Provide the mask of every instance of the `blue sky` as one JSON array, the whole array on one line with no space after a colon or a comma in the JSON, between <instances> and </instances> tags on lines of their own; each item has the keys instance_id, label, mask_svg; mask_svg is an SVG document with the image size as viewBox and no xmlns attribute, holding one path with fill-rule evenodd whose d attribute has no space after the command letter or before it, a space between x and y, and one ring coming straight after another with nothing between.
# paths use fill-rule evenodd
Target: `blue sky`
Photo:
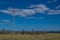
<instances>
[{"instance_id":1,"label":"blue sky","mask_svg":"<svg viewBox=\"0 0 60 40\"><path fill-rule=\"evenodd\" d=\"M15 20L14 19L15 23L14 21L15 26L15 30L24 30L22 29L27 30L33 30L31 29L38 30L46 31L44 30L49 31L60 31L60 0L0 0L0 30L4 28L4 29L9 30L7 29L12 30L13 30L14 26L13 28L13 17Z\"/></svg>"}]
</instances>

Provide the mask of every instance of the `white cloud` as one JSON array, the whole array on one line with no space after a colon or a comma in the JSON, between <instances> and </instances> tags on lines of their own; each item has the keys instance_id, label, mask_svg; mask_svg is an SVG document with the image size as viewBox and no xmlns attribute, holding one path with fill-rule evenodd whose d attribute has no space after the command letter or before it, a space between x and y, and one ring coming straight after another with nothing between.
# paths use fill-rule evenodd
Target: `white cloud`
<instances>
[{"instance_id":1,"label":"white cloud","mask_svg":"<svg viewBox=\"0 0 60 40\"><path fill-rule=\"evenodd\" d=\"M11 14L12 14L12 12L8 10L0 10L0 12Z\"/></svg>"},{"instance_id":2,"label":"white cloud","mask_svg":"<svg viewBox=\"0 0 60 40\"><path fill-rule=\"evenodd\" d=\"M33 5L29 6L29 8L33 8L33 10L37 13L44 13L48 10L50 9L46 6L47 5L41 4L37 5Z\"/></svg>"},{"instance_id":3,"label":"white cloud","mask_svg":"<svg viewBox=\"0 0 60 40\"><path fill-rule=\"evenodd\" d=\"M34 10L24 9L23 10L24 14L27 15L32 15L36 12Z\"/></svg>"},{"instance_id":4,"label":"white cloud","mask_svg":"<svg viewBox=\"0 0 60 40\"><path fill-rule=\"evenodd\" d=\"M19 9L13 8L9 8L6 10L0 10L0 12L1 12L14 15L19 15L24 17L28 15L32 15L36 12L34 10L26 9Z\"/></svg>"},{"instance_id":5,"label":"white cloud","mask_svg":"<svg viewBox=\"0 0 60 40\"><path fill-rule=\"evenodd\" d=\"M31 4L31 5L27 7L29 8L46 8L46 5L42 4L35 5Z\"/></svg>"},{"instance_id":6,"label":"white cloud","mask_svg":"<svg viewBox=\"0 0 60 40\"><path fill-rule=\"evenodd\" d=\"M53 14L54 15L54 14L60 14L60 10L54 10L54 9L50 9L50 8L48 8L46 5L43 4L39 4L39 5L32 5L27 7L29 7L28 9L17 9L17 8L9 8L5 10L0 10L0 12L2 12L8 14L14 15L15 17L17 15L21 16L21 17L27 17L28 16L34 15L35 13L39 13L39 14L42 13L44 14L47 13L49 15ZM30 9L31 8L31 9Z\"/></svg>"},{"instance_id":7,"label":"white cloud","mask_svg":"<svg viewBox=\"0 0 60 40\"><path fill-rule=\"evenodd\" d=\"M59 5L55 8L58 9L60 8L60 5Z\"/></svg>"},{"instance_id":8,"label":"white cloud","mask_svg":"<svg viewBox=\"0 0 60 40\"><path fill-rule=\"evenodd\" d=\"M56 14L60 14L60 10L49 10L48 14L52 15Z\"/></svg>"},{"instance_id":9,"label":"white cloud","mask_svg":"<svg viewBox=\"0 0 60 40\"><path fill-rule=\"evenodd\" d=\"M11 21L7 20L1 20L4 22L9 23Z\"/></svg>"},{"instance_id":10,"label":"white cloud","mask_svg":"<svg viewBox=\"0 0 60 40\"><path fill-rule=\"evenodd\" d=\"M44 17L26 17L26 19L44 19Z\"/></svg>"},{"instance_id":11,"label":"white cloud","mask_svg":"<svg viewBox=\"0 0 60 40\"><path fill-rule=\"evenodd\" d=\"M35 13L46 13L51 15L54 14L52 15L56 14L60 14L60 10L56 10L48 8L47 6L43 4L38 4L40 5L32 5L28 7L34 9ZM57 0L53 0L55 1Z\"/></svg>"},{"instance_id":12,"label":"white cloud","mask_svg":"<svg viewBox=\"0 0 60 40\"><path fill-rule=\"evenodd\" d=\"M5 20L0 20L0 25L4 25L9 23L10 21L11 20L7 20L3 19Z\"/></svg>"},{"instance_id":13,"label":"white cloud","mask_svg":"<svg viewBox=\"0 0 60 40\"><path fill-rule=\"evenodd\" d=\"M54 3L58 1L59 0L52 0L50 1L46 2L48 3Z\"/></svg>"}]
</instances>

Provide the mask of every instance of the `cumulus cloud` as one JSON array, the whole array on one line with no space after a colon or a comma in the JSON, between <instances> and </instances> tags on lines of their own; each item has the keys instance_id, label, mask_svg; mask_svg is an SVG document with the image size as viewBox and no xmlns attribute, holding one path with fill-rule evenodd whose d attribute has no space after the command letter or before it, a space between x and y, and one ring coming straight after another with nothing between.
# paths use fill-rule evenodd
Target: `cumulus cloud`
<instances>
[{"instance_id":1,"label":"cumulus cloud","mask_svg":"<svg viewBox=\"0 0 60 40\"><path fill-rule=\"evenodd\" d=\"M37 5L33 5L29 6L29 8L33 8L36 13L44 13L48 10L50 9L46 6L47 5L41 4Z\"/></svg>"},{"instance_id":2,"label":"cumulus cloud","mask_svg":"<svg viewBox=\"0 0 60 40\"><path fill-rule=\"evenodd\" d=\"M48 10L50 9L47 7L45 6L47 5L41 4L37 5L32 5L28 7L31 8L32 6L32 9L21 9L13 8L9 8L5 10L0 10L0 12L1 12L14 15L19 15L23 17L35 14L36 13L44 13Z\"/></svg>"},{"instance_id":3,"label":"cumulus cloud","mask_svg":"<svg viewBox=\"0 0 60 40\"><path fill-rule=\"evenodd\" d=\"M54 3L58 1L59 0L52 0L50 1L46 2L48 3Z\"/></svg>"},{"instance_id":4,"label":"cumulus cloud","mask_svg":"<svg viewBox=\"0 0 60 40\"><path fill-rule=\"evenodd\" d=\"M24 13L26 15L32 15L36 12L34 10L24 9L23 10L23 11L22 15Z\"/></svg>"},{"instance_id":5,"label":"cumulus cloud","mask_svg":"<svg viewBox=\"0 0 60 40\"><path fill-rule=\"evenodd\" d=\"M56 10L48 8L46 5L42 4L37 4L39 5L34 5L28 6L28 9L22 9L12 8L8 8L5 10L0 10L0 12L7 13L5 14L10 14L14 16L18 15L22 17L25 17L33 15L37 13L41 14L41 13L45 14L46 12L48 15L55 14L60 14L60 10Z\"/></svg>"},{"instance_id":6,"label":"cumulus cloud","mask_svg":"<svg viewBox=\"0 0 60 40\"><path fill-rule=\"evenodd\" d=\"M9 23L11 21L9 20L0 20L0 25L4 25Z\"/></svg>"},{"instance_id":7,"label":"cumulus cloud","mask_svg":"<svg viewBox=\"0 0 60 40\"><path fill-rule=\"evenodd\" d=\"M47 6L43 4L38 4L40 5L32 5L28 7L34 9L35 13L46 13L50 15L51 15L54 14L52 15L56 14L60 14L60 10L56 10L48 8ZM56 1L57 0L55 0L55 1ZM58 7L59 9L59 6Z\"/></svg>"},{"instance_id":8,"label":"cumulus cloud","mask_svg":"<svg viewBox=\"0 0 60 40\"><path fill-rule=\"evenodd\" d=\"M7 23L11 21L7 20L3 20L3 22L6 22Z\"/></svg>"},{"instance_id":9,"label":"cumulus cloud","mask_svg":"<svg viewBox=\"0 0 60 40\"><path fill-rule=\"evenodd\" d=\"M44 19L44 17L26 17L26 19Z\"/></svg>"},{"instance_id":10,"label":"cumulus cloud","mask_svg":"<svg viewBox=\"0 0 60 40\"><path fill-rule=\"evenodd\" d=\"M60 14L60 10L49 10L48 14L50 15L59 14Z\"/></svg>"},{"instance_id":11,"label":"cumulus cloud","mask_svg":"<svg viewBox=\"0 0 60 40\"><path fill-rule=\"evenodd\" d=\"M0 12L1 12L14 15L14 16L17 15L23 16L23 17L28 15L32 15L36 12L34 10L26 9L21 9L13 8L9 8L6 10L0 10Z\"/></svg>"},{"instance_id":12,"label":"cumulus cloud","mask_svg":"<svg viewBox=\"0 0 60 40\"><path fill-rule=\"evenodd\" d=\"M56 9L60 9L60 5L59 4L56 8L55 6Z\"/></svg>"}]
</instances>

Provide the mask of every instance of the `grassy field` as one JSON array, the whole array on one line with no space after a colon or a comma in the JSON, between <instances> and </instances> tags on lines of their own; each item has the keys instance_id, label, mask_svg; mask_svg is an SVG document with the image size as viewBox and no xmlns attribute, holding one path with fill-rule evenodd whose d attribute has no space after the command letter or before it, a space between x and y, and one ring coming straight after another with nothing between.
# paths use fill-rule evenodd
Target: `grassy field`
<instances>
[{"instance_id":1,"label":"grassy field","mask_svg":"<svg viewBox=\"0 0 60 40\"><path fill-rule=\"evenodd\" d=\"M0 40L60 40L60 34L54 33L56 34L50 33L48 34L0 34Z\"/></svg>"}]
</instances>

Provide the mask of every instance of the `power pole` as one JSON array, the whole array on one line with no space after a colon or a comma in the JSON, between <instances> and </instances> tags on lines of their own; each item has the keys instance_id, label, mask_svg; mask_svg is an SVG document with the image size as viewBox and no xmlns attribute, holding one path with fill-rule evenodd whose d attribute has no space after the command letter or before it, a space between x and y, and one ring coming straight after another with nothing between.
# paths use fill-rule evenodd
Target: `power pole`
<instances>
[{"instance_id":1,"label":"power pole","mask_svg":"<svg viewBox=\"0 0 60 40\"><path fill-rule=\"evenodd\" d=\"M14 7L13 9L11 9L13 16L12 26L13 28L13 32L15 35L15 11L16 11Z\"/></svg>"},{"instance_id":2,"label":"power pole","mask_svg":"<svg viewBox=\"0 0 60 40\"><path fill-rule=\"evenodd\" d=\"M13 10L13 29L15 35L15 9L13 8L12 12Z\"/></svg>"}]
</instances>

